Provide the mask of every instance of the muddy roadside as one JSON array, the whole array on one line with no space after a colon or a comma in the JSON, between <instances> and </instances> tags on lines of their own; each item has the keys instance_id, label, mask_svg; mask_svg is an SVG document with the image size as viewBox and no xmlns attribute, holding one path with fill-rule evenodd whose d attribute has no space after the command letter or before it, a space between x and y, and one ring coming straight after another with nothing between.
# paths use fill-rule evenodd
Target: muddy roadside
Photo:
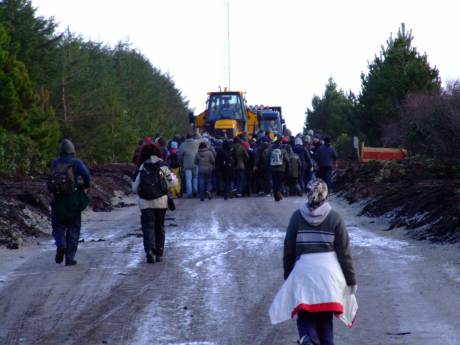
<instances>
[{"instance_id":1,"label":"muddy roadside","mask_svg":"<svg viewBox=\"0 0 460 345\"><path fill-rule=\"evenodd\" d=\"M0 247L5 247L11 249L17 249L22 246L37 243L50 237L51 231L49 206L52 196L47 190L46 184L47 176L33 176L26 179L11 178L3 178L0 182ZM134 167L130 164L111 164L91 167L92 182L89 194L91 200L90 209L97 212L109 212L115 208L128 206L123 197L131 192L131 177Z\"/></svg>"},{"instance_id":2,"label":"muddy roadside","mask_svg":"<svg viewBox=\"0 0 460 345\"><path fill-rule=\"evenodd\" d=\"M435 242L456 243L460 242L460 163L453 161L437 161L430 159L415 158L397 162L371 162L367 163L349 162L344 163L341 168L336 171L334 183L334 188L337 196L342 197L351 204L360 203L361 207L360 215L375 217L386 217L389 222L388 230L399 228L407 228L407 233L411 238Z\"/></svg>"},{"instance_id":3,"label":"muddy roadside","mask_svg":"<svg viewBox=\"0 0 460 345\"><path fill-rule=\"evenodd\" d=\"M334 185L336 195L343 198L351 204L359 203L361 208L360 215L388 218L389 223L388 231L397 228L406 228L408 235L412 238L437 242L458 243L460 239L460 164L453 161L438 162L431 160L410 159L402 162L397 162L360 164L356 162L346 162L336 171ZM51 229L49 218L50 214L49 205L52 196L46 191L46 176L35 176L26 180L4 179L0 180L0 247L16 249L23 245L36 243L49 238ZM90 195L92 211L110 211L114 208L126 206L123 197L130 193L131 185L130 178L134 167L130 164L113 164L90 167L93 179Z\"/></svg>"}]
</instances>

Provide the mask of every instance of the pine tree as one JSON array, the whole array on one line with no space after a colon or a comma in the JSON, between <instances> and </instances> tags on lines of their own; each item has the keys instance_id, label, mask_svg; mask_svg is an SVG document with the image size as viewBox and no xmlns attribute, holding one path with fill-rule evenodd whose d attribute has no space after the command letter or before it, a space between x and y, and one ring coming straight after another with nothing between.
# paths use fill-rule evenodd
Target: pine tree
<instances>
[{"instance_id":1,"label":"pine tree","mask_svg":"<svg viewBox=\"0 0 460 345\"><path fill-rule=\"evenodd\" d=\"M410 92L431 92L440 88L439 71L435 68L430 67L426 54L421 56L412 45L413 37L411 31L407 32L403 23L395 39L391 37L387 42L387 47L382 49L380 56L376 56L373 62L369 64L369 71L367 75L361 74L362 90L359 96L359 127L369 143L375 145L381 145L383 141L382 130L388 124L399 124L403 102Z\"/></svg>"},{"instance_id":2,"label":"pine tree","mask_svg":"<svg viewBox=\"0 0 460 345\"><path fill-rule=\"evenodd\" d=\"M347 95L342 91L338 89L336 84L332 77L327 82L324 94L322 97L314 96L312 100L312 109L307 109L304 130L311 129L321 132L330 136L336 138L343 133L354 134L354 130L352 126L353 102L353 94Z\"/></svg>"},{"instance_id":3,"label":"pine tree","mask_svg":"<svg viewBox=\"0 0 460 345\"><path fill-rule=\"evenodd\" d=\"M52 156L56 150L60 134L59 125L49 104L46 92L41 93L35 92L33 83L29 77L25 65L16 59L15 54L7 50L10 48L10 38L5 28L0 24L0 126L2 138L8 137L9 139L4 141L3 155L0 164L4 169L20 169L24 172L42 168ZM20 149L22 154L17 156L15 155ZM23 153L21 145L27 148ZM22 160L17 162L14 160Z\"/></svg>"},{"instance_id":4,"label":"pine tree","mask_svg":"<svg viewBox=\"0 0 460 345\"><path fill-rule=\"evenodd\" d=\"M43 86L47 86L55 74L58 58L58 47L60 36L55 34L57 25L53 19L46 19L36 15L36 11L30 0L0 0L0 21L5 27L11 37L9 51L14 53L19 61L24 63L28 70L29 77L35 84L39 88Z\"/></svg>"}]
</instances>

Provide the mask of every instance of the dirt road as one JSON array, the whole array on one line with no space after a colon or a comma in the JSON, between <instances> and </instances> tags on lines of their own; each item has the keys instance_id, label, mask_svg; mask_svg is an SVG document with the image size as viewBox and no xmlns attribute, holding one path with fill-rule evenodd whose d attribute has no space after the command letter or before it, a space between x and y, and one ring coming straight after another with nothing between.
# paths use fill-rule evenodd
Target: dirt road
<instances>
[{"instance_id":1,"label":"dirt road","mask_svg":"<svg viewBox=\"0 0 460 345\"><path fill-rule=\"evenodd\" d=\"M179 200L177 212L168 213L165 261L151 265L144 264L138 207L128 207L109 213L89 213L85 215L81 244L77 254L78 266L66 267L54 263L54 247L51 240L36 247L24 248L16 251L0 250L0 344L89 345L95 344L210 345L294 344L297 338L294 320L272 327L266 313L277 290L282 285L282 243L287 222L293 210L303 202L301 198L291 198L275 204L271 198L200 201L196 200ZM359 287L357 296L360 307L357 323L351 331L336 320L336 344L388 345L423 344L460 345L460 298L460 254L457 247L449 245L440 246L405 239L401 231L385 232L385 221L354 216L355 209L336 199L333 204L345 217L351 236Z\"/></svg>"}]
</instances>

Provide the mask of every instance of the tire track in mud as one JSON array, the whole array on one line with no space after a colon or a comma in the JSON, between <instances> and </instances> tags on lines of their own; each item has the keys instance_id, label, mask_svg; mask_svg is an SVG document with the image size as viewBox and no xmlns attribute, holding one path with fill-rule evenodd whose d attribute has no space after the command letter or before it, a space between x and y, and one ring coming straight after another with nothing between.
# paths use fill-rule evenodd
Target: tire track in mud
<instances>
[{"instance_id":1,"label":"tire track in mud","mask_svg":"<svg viewBox=\"0 0 460 345\"><path fill-rule=\"evenodd\" d=\"M260 203L260 198L245 200L244 208L233 208L224 202L214 204L208 220L196 219L186 227L196 235L190 248L199 252L193 253L183 260L183 270L192 282L190 287L179 287L180 291L174 294L176 299L182 294L188 313L177 313L169 318L164 310L161 322L144 321L154 330L157 323L174 324L174 320L181 316L181 330L170 329L159 339L155 343L149 334L138 334L136 344L156 344L161 345L178 344L178 339L182 340L181 344L195 343L200 344L208 343L217 344L258 344L260 339L269 339L271 335L284 333L285 337L280 336L280 344L286 344L286 337L295 340L292 330L286 332L286 326L275 329L269 326L267 309L282 279L281 265L282 241L287 217L291 215L291 210L282 213L287 215L277 215L276 219L266 213ZM257 284L257 279L261 276L261 272L267 272L268 282L263 282L262 286ZM176 246L182 239L191 240L190 233L179 235L175 237ZM196 214L203 209L198 208Z\"/></svg>"},{"instance_id":2,"label":"tire track in mud","mask_svg":"<svg viewBox=\"0 0 460 345\"><path fill-rule=\"evenodd\" d=\"M295 321L271 326L267 312L270 304L282 282L282 249L285 229L290 215L304 200L291 198L275 204L271 198L244 198L225 202L220 199L201 203L197 200L179 200L177 212L168 215L167 224L178 225L166 227L165 262L146 265L139 230L139 215L136 207L123 214L110 215L114 222L98 220L88 225L94 226L84 237L89 240L82 244L78 256L79 264L71 269L53 264L54 253L51 245L39 248L20 265L4 273L6 283L0 284L0 344L125 345L231 345L264 344L279 345L294 344L297 339ZM445 265L436 270L436 263L443 250L399 240L394 233L379 232L385 224L376 224L372 229L364 218L357 218L346 206L341 208L349 226L358 277L358 300L361 308L357 325L350 331L341 326L337 327L336 338L338 343L397 345L410 344L424 336L431 337L444 330L443 341L449 345L455 344L455 303L450 308L435 289L443 295L451 294L458 285L454 271ZM435 313L437 331L416 323L428 320L419 308L407 308L400 299L401 294L418 302L427 303L427 308L441 306ZM429 276L442 278L443 286L427 286L423 273L424 265L428 267ZM399 272L404 272L410 281L395 284Z\"/></svg>"}]
</instances>

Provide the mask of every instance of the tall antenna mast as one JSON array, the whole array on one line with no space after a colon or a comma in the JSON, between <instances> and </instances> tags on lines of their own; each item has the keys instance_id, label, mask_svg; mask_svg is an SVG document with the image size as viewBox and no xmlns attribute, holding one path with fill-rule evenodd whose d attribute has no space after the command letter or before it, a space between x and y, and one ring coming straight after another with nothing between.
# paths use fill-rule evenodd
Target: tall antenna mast
<instances>
[{"instance_id":1,"label":"tall antenna mast","mask_svg":"<svg viewBox=\"0 0 460 345\"><path fill-rule=\"evenodd\" d=\"M227 27L227 33L226 37L227 41L227 63L228 83L228 88L230 91L231 86L231 82L230 75L231 75L230 70L230 0L225 0L226 15Z\"/></svg>"}]
</instances>

